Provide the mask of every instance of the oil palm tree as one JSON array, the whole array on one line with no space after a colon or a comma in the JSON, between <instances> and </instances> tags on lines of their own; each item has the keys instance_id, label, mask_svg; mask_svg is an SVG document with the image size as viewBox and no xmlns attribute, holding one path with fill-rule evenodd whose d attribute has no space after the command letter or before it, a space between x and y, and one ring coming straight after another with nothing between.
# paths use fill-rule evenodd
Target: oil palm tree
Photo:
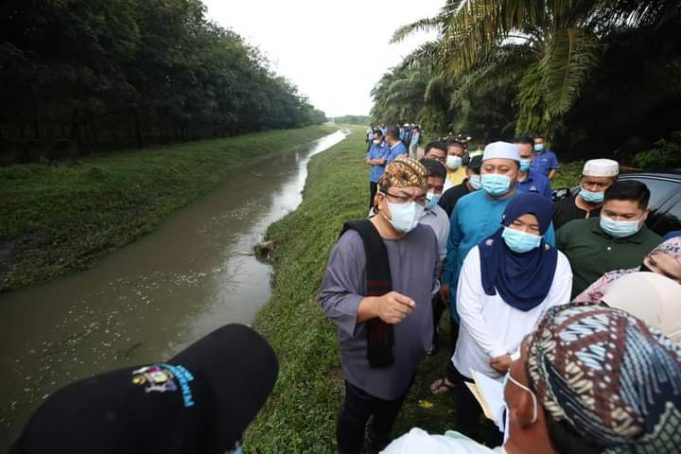
<instances>
[{"instance_id":1,"label":"oil palm tree","mask_svg":"<svg viewBox=\"0 0 681 454\"><path fill-rule=\"evenodd\" d=\"M551 134L559 125L562 117L573 105L590 74L598 64L602 50L602 38L608 34L630 28L664 26L670 17L680 17L681 3L677 0L448 0L437 17L423 19L397 29L393 37L395 43L415 31L426 29L439 31L440 49L430 54L442 72L450 76L464 74L495 57L499 49L511 46L532 58L527 60L518 87L517 101L519 110L516 132L541 131Z\"/></svg>"}]
</instances>

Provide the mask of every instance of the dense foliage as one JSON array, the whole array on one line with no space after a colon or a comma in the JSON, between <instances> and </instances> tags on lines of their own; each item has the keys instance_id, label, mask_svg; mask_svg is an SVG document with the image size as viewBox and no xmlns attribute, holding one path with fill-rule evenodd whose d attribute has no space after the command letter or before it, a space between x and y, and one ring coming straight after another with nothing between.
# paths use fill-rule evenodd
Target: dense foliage
<instances>
[{"instance_id":1,"label":"dense foliage","mask_svg":"<svg viewBox=\"0 0 681 454\"><path fill-rule=\"evenodd\" d=\"M322 123L325 118L323 113L314 109L289 81L274 74L259 51L245 43L240 36L207 20L201 0L6 0L0 7L0 132L6 161L8 152L23 154L23 160L30 160L50 146L52 155L67 153L76 144L85 149L142 145L239 134L269 129L278 129Z\"/></svg>"},{"instance_id":2,"label":"dense foliage","mask_svg":"<svg viewBox=\"0 0 681 454\"><path fill-rule=\"evenodd\" d=\"M681 8L678 0L582 0L567 2L543 0L447 0L439 15L401 27L393 36L396 42L416 30L428 29L438 31L437 37L406 57L402 63L385 74L373 89L374 103L372 115L377 122L415 118L428 130L442 133L452 130L466 133L483 140L531 132L547 134L559 149L576 157L589 157L604 151L625 153L649 148L654 141L678 129L677 120L681 115Z\"/></svg>"}]
</instances>

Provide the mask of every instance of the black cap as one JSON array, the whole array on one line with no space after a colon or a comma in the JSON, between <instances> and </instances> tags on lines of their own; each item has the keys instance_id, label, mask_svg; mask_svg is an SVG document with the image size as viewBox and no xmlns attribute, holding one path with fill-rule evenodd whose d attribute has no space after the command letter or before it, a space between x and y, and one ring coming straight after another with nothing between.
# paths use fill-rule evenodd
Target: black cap
<instances>
[{"instance_id":1,"label":"black cap","mask_svg":"<svg viewBox=\"0 0 681 454\"><path fill-rule=\"evenodd\" d=\"M46 453L50 452L87 453L224 453L235 448L245 429L264 404L275 383L278 372L278 362L270 345L253 330L243 325L228 325L209 334L166 362L117 370L75 382L59 390L37 409L13 448L13 453Z\"/></svg>"}]
</instances>

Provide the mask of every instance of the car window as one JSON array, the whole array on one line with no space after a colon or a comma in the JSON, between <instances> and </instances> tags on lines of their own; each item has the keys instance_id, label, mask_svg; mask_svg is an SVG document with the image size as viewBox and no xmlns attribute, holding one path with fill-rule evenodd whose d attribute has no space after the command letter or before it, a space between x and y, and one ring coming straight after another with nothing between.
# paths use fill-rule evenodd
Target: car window
<instances>
[{"instance_id":1,"label":"car window","mask_svg":"<svg viewBox=\"0 0 681 454\"><path fill-rule=\"evenodd\" d=\"M663 235L671 231L677 230L681 230L681 200L679 200L666 212L664 214L660 213L656 218L653 229L657 234Z\"/></svg>"},{"instance_id":2,"label":"car window","mask_svg":"<svg viewBox=\"0 0 681 454\"><path fill-rule=\"evenodd\" d=\"M677 181L660 180L649 178L636 177L634 178L626 178L636 180L646 184L651 193L651 199L650 197L649 207L651 210L655 210L672 196L681 190L681 184Z\"/></svg>"}]
</instances>

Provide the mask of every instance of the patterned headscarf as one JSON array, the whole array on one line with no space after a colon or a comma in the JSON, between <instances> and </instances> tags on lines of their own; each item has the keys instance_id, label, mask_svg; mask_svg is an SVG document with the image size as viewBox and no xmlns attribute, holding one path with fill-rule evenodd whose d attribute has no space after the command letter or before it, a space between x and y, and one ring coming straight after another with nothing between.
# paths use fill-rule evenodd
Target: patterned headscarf
<instances>
[{"instance_id":1,"label":"patterned headscarf","mask_svg":"<svg viewBox=\"0 0 681 454\"><path fill-rule=\"evenodd\" d=\"M650 252L648 255L660 254L665 254L671 256L681 263L681 237L675 237L667 240L662 243Z\"/></svg>"},{"instance_id":2,"label":"patterned headscarf","mask_svg":"<svg viewBox=\"0 0 681 454\"><path fill-rule=\"evenodd\" d=\"M628 313L613 308L569 304L552 308L542 320L530 341L527 367L530 384L550 419L566 423L588 442L600 446L607 453L634 452L657 453L677 451L681 445L681 348L671 340Z\"/></svg>"},{"instance_id":3,"label":"patterned headscarf","mask_svg":"<svg viewBox=\"0 0 681 454\"><path fill-rule=\"evenodd\" d=\"M378 181L378 186L383 190L392 187L396 187L401 188L413 186L422 188L426 192L428 188L428 177L427 171L424 166L415 159L405 156L399 156L392 162L386 166L384 173Z\"/></svg>"}]
</instances>

